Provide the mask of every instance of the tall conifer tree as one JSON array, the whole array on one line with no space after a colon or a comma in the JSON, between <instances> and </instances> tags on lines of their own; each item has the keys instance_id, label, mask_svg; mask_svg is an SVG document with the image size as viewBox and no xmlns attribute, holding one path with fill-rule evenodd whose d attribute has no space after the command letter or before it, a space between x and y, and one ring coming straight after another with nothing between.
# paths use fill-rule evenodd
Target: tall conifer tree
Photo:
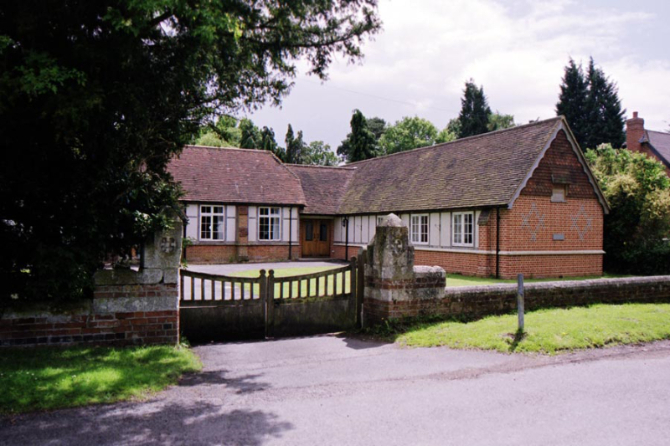
<instances>
[{"instance_id":1,"label":"tall conifer tree","mask_svg":"<svg viewBox=\"0 0 670 446\"><path fill-rule=\"evenodd\" d=\"M338 155L348 162L354 162L372 158L377 156L377 141L374 134L369 130L367 120L361 111L356 109L353 114L350 123L351 131L343 141L336 151Z\"/></svg>"},{"instance_id":2,"label":"tall conifer tree","mask_svg":"<svg viewBox=\"0 0 670 446\"><path fill-rule=\"evenodd\" d=\"M583 150L594 148L603 143L609 143L616 147L620 147L625 140L624 129L624 114L615 84L607 78L602 69L596 67L591 57L587 73L571 59L566 67L561 86L561 91L556 108L557 114L565 116L576 138Z\"/></svg>"},{"instance_id":3,"label":"tall conifer tree","mask_svg":"<svg viewBox=\"0 0 670 446\"><path fill-rule=\"evenodd\" d=\"M477 87L472 79L465 84L464 96L461 101L462 105L461 111L458 118L460 123L459 138L467 137L488 132L489 117L492 113L484 94L483 87Z\"/></svg>"}]
</instances>

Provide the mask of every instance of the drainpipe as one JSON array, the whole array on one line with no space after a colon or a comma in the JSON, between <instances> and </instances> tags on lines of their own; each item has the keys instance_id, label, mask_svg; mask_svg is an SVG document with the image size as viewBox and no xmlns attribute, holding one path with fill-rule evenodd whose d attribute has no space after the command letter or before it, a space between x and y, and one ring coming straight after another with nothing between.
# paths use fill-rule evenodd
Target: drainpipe
<instances>
[{"instance_id":1,"label":"drainpipe","mask_svg":"<svg viewBox=\"0 0 670 446\"><path fill-rule=\"evenodd\" d=\"M499 266L500 254L500 219L499 206L496 209L496 279L500 278Z\"/></svg>"},{"instance_id":2,"label":"drainpipe","mask_svg":"<svg viewBox=\"0 0 670 446\"><path fill-rule=\"evenodd\" d=\"M289 243L288 256L288 260L292 260L292 207L289 207Z\"/></svg>"}]
</instances>

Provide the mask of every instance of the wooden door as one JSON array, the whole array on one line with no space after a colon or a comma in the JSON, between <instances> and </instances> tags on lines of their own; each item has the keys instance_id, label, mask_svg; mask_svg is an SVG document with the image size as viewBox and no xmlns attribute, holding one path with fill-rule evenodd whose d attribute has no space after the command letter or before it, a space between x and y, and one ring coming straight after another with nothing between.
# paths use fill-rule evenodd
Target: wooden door
<instances>
[{"instance_id":1,"label":"wooden door","mask_svg":"<svg viewBox=\"0 0 670 446\"><path fill-rule=\"evenodd\" d=\"M301 220L301 235L302 257L328 257L330 254L330 237L332 221L328 220L310 219Z\"/></svg>"}]
</instances>

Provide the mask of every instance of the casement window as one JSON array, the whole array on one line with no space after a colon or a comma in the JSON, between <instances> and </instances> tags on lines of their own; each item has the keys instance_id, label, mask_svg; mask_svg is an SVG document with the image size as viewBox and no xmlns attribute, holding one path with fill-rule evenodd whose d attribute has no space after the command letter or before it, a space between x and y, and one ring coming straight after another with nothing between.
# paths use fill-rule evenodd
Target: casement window
<instances>
[{"instance_id":1,"label":"casement window","mask_svg":"<svg viewBox=\"0 0 670 446\"><path fill-rule=\"evenodd\" d=\"M422 215L411 215L411 239L412 243L421 244L427 244L429 239L428 231L429 231L428 217L427 213Z\"/></svg>"},{"instance_id":2,"label":"casement window","mask_svg":"<svg viewBox=\"0 0 670 446\"><path fill-rule=\"evenodd\" d=\"M452 241L454 246L474 246L474 212L467 212L465 213L453 213L453 221L452 225L453 237Z\"/></svg>"},{"instance_id":3,"label":"casement window","mask_svg":"<svg viewBox=\"0 0 670 446\"><path fill-rule=\"evenodd\" d=\"M552 202L565 202L566 200L566 193L567 187L564 185L554 185L552 189L551 203Z\"/></svg>"},{"instance_id":4,"label":"casement window","mask_svg":"<svg viewBox=\"0 0 670 446\"><path fill-rule=\"evenodd\" d=\"M260 207L259 210L258 239L266 241L277 241L281 240L281 224L280 213L281 209L277 207Z\"/></svg>"},{"instance_id":5,"label":"casement window","mask_svg":"<svg viewBox=\"0 0 670 446\"><path fill-rule=\"evenodd\" d=\"M224 206L202 205L200 207L200 240L224 240L225 228L225 223Z\"/></svg>"}]
</instances>

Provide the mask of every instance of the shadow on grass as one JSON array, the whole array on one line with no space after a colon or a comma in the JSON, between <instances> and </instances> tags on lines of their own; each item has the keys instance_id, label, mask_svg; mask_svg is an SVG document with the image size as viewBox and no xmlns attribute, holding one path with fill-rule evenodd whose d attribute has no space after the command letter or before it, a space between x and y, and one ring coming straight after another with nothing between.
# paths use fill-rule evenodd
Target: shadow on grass
<instances>
[{"instance_id":1,"label":"shadow on grass","mask_svg":"<svg viewBox=\"0 0 670 446\"><path fill-rule=\"evenodd\" d=\"M172 402L162 406L156 403L137 405L127 403L111 406L100 406L21 416L14 419L0 418L0 426L5 444L92 444L101 445L134 444L152 445L175 444L217 445L222 444L259 446L266 443L270 437L280 438L283 433L294 428L291 423L280 421L278 416L268 411L240 409L232 410L224 405L201 400L189 402Z\"/></svg>"},{"instance_id":2,"label":"shadow on grass","mask_svg":"<svg viewBox=\"0 0 670 446\"><path fill-rule=\"evenodd\" d=\"M506 340L509 344L509 352L514 353L521 342L527 337L527 333L520 329L516 331L518 332L508 334L509 338Z\"/></svg>"}]
</instances>

